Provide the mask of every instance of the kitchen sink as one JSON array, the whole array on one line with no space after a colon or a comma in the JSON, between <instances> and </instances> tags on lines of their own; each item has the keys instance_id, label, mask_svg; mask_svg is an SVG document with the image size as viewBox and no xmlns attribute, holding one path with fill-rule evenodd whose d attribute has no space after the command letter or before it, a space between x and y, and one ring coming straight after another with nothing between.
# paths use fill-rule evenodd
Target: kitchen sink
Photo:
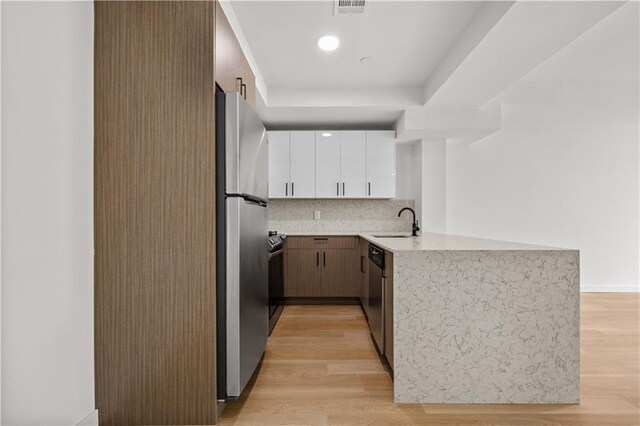
<instances>
[{"instance_id":1,"label":"kitchen sink","mask_svg":"<svg viewBox=\"0 0 640 426\"><path fill-rule=\"evenodd\" d=\"M401 234L397 234L399 235L373 235L374 238L411 238L411 235Z\"/></svg>"}]
</instances>

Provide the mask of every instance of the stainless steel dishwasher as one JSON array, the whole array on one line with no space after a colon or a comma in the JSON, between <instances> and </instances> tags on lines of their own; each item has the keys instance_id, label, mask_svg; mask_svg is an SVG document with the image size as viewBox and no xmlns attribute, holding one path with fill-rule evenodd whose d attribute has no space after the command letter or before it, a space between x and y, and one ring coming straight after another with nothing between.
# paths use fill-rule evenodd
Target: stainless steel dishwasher
<instances>
[{"instance_id":1,"label":"stainless steel dishwasher","mask_svg":"<svg viewBox=\"0 0 640 426\"><path fill-rule=\"evenodd\" d=\"M370 329L379 352L382 353L384 349L384 292L383 294L384 283L385 251L379 247L369 243L369 299L369 310L368 321Z\"/></svg>"}]
</instances>

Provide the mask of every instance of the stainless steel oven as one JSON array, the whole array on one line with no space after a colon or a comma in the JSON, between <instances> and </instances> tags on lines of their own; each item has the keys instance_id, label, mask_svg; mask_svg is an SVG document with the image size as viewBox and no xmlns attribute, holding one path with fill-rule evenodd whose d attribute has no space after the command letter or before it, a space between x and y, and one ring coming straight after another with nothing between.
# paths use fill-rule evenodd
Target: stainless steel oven
<instances>
[{"instance_id":1,"label":"stainless steel oven","mask_svg":"<svg viewBox=\"0 0 640 426\"><path fill-rule=\"evenodd\" d=\"M284 245L285 235L270 231L268 243L269 243L269 335L272 332L276 324L283 309L282 303L284 294Z\"/></svg>"}]
</instances>

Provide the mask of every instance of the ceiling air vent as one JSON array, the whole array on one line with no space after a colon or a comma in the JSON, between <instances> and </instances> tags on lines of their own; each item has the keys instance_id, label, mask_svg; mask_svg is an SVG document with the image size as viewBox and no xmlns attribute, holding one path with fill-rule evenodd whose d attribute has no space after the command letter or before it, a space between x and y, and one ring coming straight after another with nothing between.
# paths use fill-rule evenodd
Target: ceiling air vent
<instances>
[{"instance_id":1,"label":"ceiling air vent","mask_svg":"<svg viewBox=\"0 0 640 426\"><path fill-rule=\"evenodd\" d=\"M346 15L358 15L365 14L367 10L368 1L364 0L335 0L334 13L335 16Z\"/></svg>"}]
</instances>

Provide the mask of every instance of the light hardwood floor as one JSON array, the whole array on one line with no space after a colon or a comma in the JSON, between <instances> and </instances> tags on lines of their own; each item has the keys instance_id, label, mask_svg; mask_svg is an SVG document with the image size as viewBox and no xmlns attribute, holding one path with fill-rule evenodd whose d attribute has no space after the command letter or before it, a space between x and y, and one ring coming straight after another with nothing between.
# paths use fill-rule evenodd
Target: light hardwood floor
<instances>
[{"instance_id":1,"label":"light hardwood floor","mask_svg":"<svg viewBox=\"0 0 640 426\"><path fill-rule=\"evenodd\" d=\"M358 306L287 306L269 341L261 367L239 401L227 405L220 420L221 425L394 425L478 424L483 425L640 425L639 296L635 294L583 294L581 314L581 405L459 405L427 404L397 405L393 403L391 378L381 363L373 346L363 314Z\"/></svg>"}]
</instances>

